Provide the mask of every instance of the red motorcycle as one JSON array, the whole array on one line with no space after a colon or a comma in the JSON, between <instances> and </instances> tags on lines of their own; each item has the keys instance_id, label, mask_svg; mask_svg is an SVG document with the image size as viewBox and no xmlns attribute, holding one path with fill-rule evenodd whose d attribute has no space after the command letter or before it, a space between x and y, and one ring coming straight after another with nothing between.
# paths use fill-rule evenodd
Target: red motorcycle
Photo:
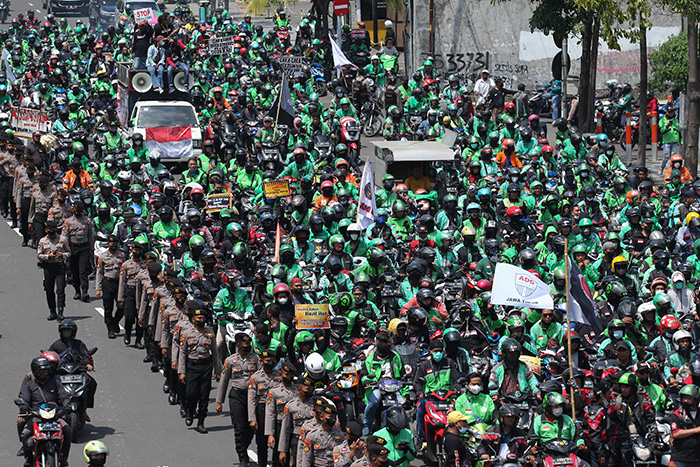
<instances>
[{"instance_id":1,"label":"red motorcycle","mask_svg":"<svg viewBox=\"0 0 700 467\"><path fill-rule=\"evenodd\" d=\"M344 143L348 148L348 154L350 158L355 159L359 158L360 142L360 128L357 119L351 116L347 116L340 119L339 134L339 138L338 143Z\"/></svg>"},{"instance_id":2,"label":"red motorcycle","mask_svg":"<svg viewBox=\"0 0 700 467\"><path fill-rule=\"evenodd\" d=\"M63 430L61 424L61 418L74 408L70 404L63 408L59 408L55 403L47 403L40 406L41 407L30 408L27 415L31 418L27 421L32 423L32 435L27 441L27 445L24 450L29 449L33 454L33 461L32 465L35 467L61 467L64 465L61 458L61 452L64 441L69 443L72 441L64 439ZM26 402L21 399L15 399L15 404L21 407L26 406Z\"/></svg>"},{"instance_id":3,"label":"red motorcycle","mask_svg":"<svg viewBox=\"0 0 700 467\"><path fill-rule=\"evenodd\" d=\"M425 397L426 401L425 405L426 413L424 420L427 445L425 456L426 463L431 466L439 465L443 457L443 439L444 433L448 425L448 412L454 408L454 403L459 394L454 391L448 390L438 390L428 393Z\"/></svg>"}]
</instances>

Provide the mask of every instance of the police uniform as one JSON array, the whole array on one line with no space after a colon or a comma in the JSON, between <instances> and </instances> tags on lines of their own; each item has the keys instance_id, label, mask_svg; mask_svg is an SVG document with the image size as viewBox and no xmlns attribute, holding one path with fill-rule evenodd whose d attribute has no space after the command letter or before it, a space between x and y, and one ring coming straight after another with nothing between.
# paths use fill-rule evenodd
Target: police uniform
<instances>
[{"instance_id":1,"label":"police uniform","mask_svg":"<svg viewBox=\"0 0 700 467\"><path fill-rule=\"evenodd\" d=\"M185 312L175 324L173 332L173 338L170 351L172 362L179 362L180 354L182 347L182 339L183 333L193 330L194 326L190 320L190 316L195 309L199 309L199 303L195 301L187 301L185 304ZM181 417L185 418L187 413L186 398L186 387L175 378L177 382L174 390L180 405L180 413Z\"/></svg>"},{"instance_id":2,"label":"police uniform","mask_svg":"<svg viewBox=\"0 0 700 467\"><path fill-rule=\"evenodd\" d=\"M13 179L16 168L17 160L13 155L5 153L5 154L0 155L0 212L5 219L10 214L13 224L12 228L16 227L17 216L16 211L16 206L12 194Z\"/></svg>"},{"instance_id":3,"label":"police uniform","mask_svg":"<svg viewBox=\"0 0 700 467\"><path fill-rule=\"evenodd\" d=\"M138 305L138 318L139 322L143 323L144 333L144 341L146 348L147 354L144 362L152 362L151 371L157 372L160 360L155 340L155 327L152 323L151 312L152 311L151 304L154 299L155 291L156 287L162 283L160 279L151 277L151 274L159 274L163 267L158 263L154 262L147 266L148 272L147 276L141 283L141 288L140 299Z\"/></svg>"},{"instance_id":4,"label":"police uniform","mask_svg":"<svg viewBox=\"0 0 700 467\"><path fill-rule=\"evenodd\" d=\"M121 267L120 272L118 295L117 302L123 302L125 320L124 325L125 330L124 341L127 346L131 341L131 332L135 324L137 315L136 303L137 276L141 268L141 262L132 257L124 262ZM140 344L142 335L137 326L136 337L136 342Z\"/></svg>"},{"instance_id":5,"label":"police uniform","mask_svg":"<svg viewBox=\"0 0 700 467\"><path fill-rule=\"evenodd\" d=\"M96 292L101 292L104 312L104 322L107 328L110 338L114 338L119 329L119 322L123 315L123 308L118 306L117 298L119 289L119 278L122 264L126 261L125 255L118 249L113 253L107 250L97 257ZM117 302L117 310L115 315L113 313L115 302ZM109 240L118 240L117 237L112 235Z\"/></svg>"},{"instance_id":6,"label":"police uniform","mask_svg":"<svg viewBox=\"0 0 700 467\"><path fill-rule=\"evenodd\" d=\"M296 465L299 467L330 467L334 465L334 449L344 441L345 437L342 431L336 426L327 431L321 426L308 432L304 441L303 448L304 453L302 457L301 462ZM323 405L322 410L326 413L333 413L337 414L337 408L330 403Z\"/></svg>"},{"instance_id":7,"label":"police uniform","mask_svg":"<svg viewBox=\"0 0 700 467\"><path fill-rule=\"evenodd\" d=\"M269 389L265 406L265 422L264 426L265 432L265 436L273 436L275 440L275 447L273 451L273 467L281 467L282 465L279 461L279 455L280 433L285 406L296 396L296 385L285 386L283 382L280 381Z\"/></svg>"},{"instance_id":8,"label":"police uniform","mask_svg":"<svg viewBox=\"0 0 700 467\"><path fill-rule=\"evenodd\" d=\"M34 173L29 173L26 169L20 171L18 168L15 183L15 198L19 205L20 211L20 233L22 234L23 240L22 246L27 246L30 238L29 221L29 215L32 193L35 184L36 178Z\"/></svg>"},{"instance_id":9,"label":"police uniform","mask_svg":"<svg viewBox=\"0 0 700 467\"><path fill-rule=\"evenodd\" d=\"M259 357L252 350L252 339L247 334L239 333L236 337L236 346L245 343L251 347L251 351L243 357L236 351L225 359L217 396L216 403L222 403L224 399L229 383L232 385L229 394L230 413L234 429L235 448L241 463L248 463L247 449L253 437L253 432L248 423L248 408L247 399L248 385L250 378L260 367Z\"/></svg>"},{"instance_id":10,"label":"police uniform","mask_svg":"<svg viewBox=\"0 0 700 467\"><path fill-rule=\"evenodd\" d=\"M84 215L78 218L73 215L65 220L62 230L62 236L69 244L71 251L70 263L72 274L75 293L74 299L81 299L81 292L83 298L88 297L88 279L91 257L94 241L93 237L92 224L88 216Z\"/></svg>"},{"instance_id":11,"label":"police uniform","mask_svg":"<svg viewBox=\"0 0 700 467\"><path fill-rule=\"evenodd\" d=\"M293 455L296 459L297 445L302 425L307 421L314 418L314 411L311 399L302 402L298 395L285 405L283 415L278 445L279 445L279 452L288 453L289 466L294 464L293 459L289 459ZM304 377L298 384L313 387L313 382L308 377Z\"/></svg>"},{"instance_id":12,"label":"police uniform","mask_svg":"<svg viewBox=\"0 0 700 467\"><path fill-rule=\"evenodd\" d=\"M174 406L177 402L177 394L178 384L177 371L172 369L172 362L177 362L177 359L173 358L173 340L176 325L179 320L185 316L185 304L179 305L173 298L172 302L161 301L160 304L161 327L160 340L161 349L165 349L164 362L164 374L169 394L169 403ZM173 286L172 291L172 295L180 292L187 293L178 279L172 281ZM165 384L163 389L166 390Z\"/></svg>"},{"instance_id":13,"label":"police uniform","mask_svg":"<svg viewBox=\"0 0 700 467\"><path fill-rule=\"evenodd\" d=\"M28 221L32 226L32 245L36 246L38 242L45 234L45 223L48 218L49 209L52 207L56 192L55 188L51 186L42 191L38 185L33 188L30 201ZM50 177L43 175L39 177L39 182L50 183Z\"/></svg>"},{"instance_id":14,"label":"police uniform","mask_svg":"<svg viewBox=\"0 0 700 467\"><path fill-rule=\"evenodd\" d=\"M215 369L219 375L220 368L215 341L214 330L206 325L199 329L195 326L182 330L180 337L180 349L178 361L178 375L185 375L187 415L186 421L188 425L192 425L192 417L198 407L197 416L198 420L197 431L204 433L208 432L203 424L207 414L212 375ZM192 308L192 318L200 316L208 317L208 313L198 306L193 308L188 301L188 308Z\"/></svg>"},{"instance_id":15,"label":"police uniform","mask_svg":"<svg viewBox=\"0 0 700 467\"><path fill-rule=\"evenodd\" d=\"M37 251L37 257L44 271L44 286L47 302L49 309L49 320L58 319L62 320L65 306L65 262L70 258L70 249L64 240L57 235L53 239L47 235L39 240ZM48 222L47 225L50 230L56 231L58 226L53 222Z\"/></svg>"},{"instance_id":16,"label":"police uniform","mask_svg":"<svg viewBox=\"0 0 700 467\"><path fill-rule=\"evenodd\" d=\"M144 364L153 361L153 340L149 338L146 325L141 326L138 318L140 318L141 305L144 299L144 295L149 294L149 288L152 295L151 282L151 274L149 271L152 269L154 274L160 273L162 267L159 263L152 261L149 263L144 262L137 275L137 281L135 307L137 322L137 338L136 347L141 349L146 348L146 356L144 359ZM143 337L143 341L138 339L139 331ZM152 255L155 261L155 254L150 252L145 255Z\"/></svg>"},{"instance_id":17,"label":"police uniform","mask_svg":"<svg viewBox=\"0 0 700 467\"><path fill-rule=\"evenodd\" d=\"M270 388L282 379L279 372L274 370L269 376L262 367L252 375L249 380L247 395L248 422L257 422L258 427L255 433L258 459L258 465L263 466L267 466L267 457L268 451L265 433L265 408L268 395ZM276 358L275 353L267 349L263 349L260 354L260 359L271 357Z\"/></svg>"}]
</instances>

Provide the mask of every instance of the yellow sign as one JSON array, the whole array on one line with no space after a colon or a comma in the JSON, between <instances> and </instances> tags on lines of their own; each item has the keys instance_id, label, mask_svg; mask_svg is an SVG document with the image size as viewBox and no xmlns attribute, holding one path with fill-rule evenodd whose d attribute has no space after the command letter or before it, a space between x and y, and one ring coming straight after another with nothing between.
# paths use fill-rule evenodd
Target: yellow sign
<instances>
[{"instance_id":1,"label":"yellow sign","mask_svg":"<svg viewBox=\"0 0 700 467\"><path fill-rule=\"evenodd\" d=\"M530 370L539 375L540 371L540 360L538 357L528 356L520 356L519 360L527 365Z\"/></svg>"},{"instance_id":2,"label":"yellow sign","mask_svg":"<svg viewBox=\"0 0 700 467\"><path fill-rule=\"evenodd\" d=\"M295 305L296 321L296 328L300 330L303 329L311 330L318 329L330 329L329 316L329 306L326 304L309 304L305 305Z\"/></svg>"},{"instance_id":3,"label":"yellow sign","mask_svg":"<svg viewBox=\"0 0 700 467\"><path fill-rule=\"evenodd\" d=\"M286 197L290 196L291 193L289 185L289 180L276 180L274 181L267 181L263 183L264 194L267 199L273 199Z\"/></svg>"}]
</instances>

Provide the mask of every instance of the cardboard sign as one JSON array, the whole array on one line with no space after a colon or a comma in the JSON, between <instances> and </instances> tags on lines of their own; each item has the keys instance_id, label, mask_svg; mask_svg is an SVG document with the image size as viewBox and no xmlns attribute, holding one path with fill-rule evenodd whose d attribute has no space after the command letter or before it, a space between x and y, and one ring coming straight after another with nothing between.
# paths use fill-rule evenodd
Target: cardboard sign
<instances>
[{"instance_id":1,"label":"cardboard sign","mask_svg":"<svg viewBox=\"0 0 700 467\"><path fill-rule=\"evenodd\" d=\"M129 90L128 86L124 86L120 83L118 87L117 98L117 115L122 125L128 127L129 97Z\"/></svg>"},{"instance_id":2,"label":"cardboard sign","mask_svg":"<svg viewBox=\"0 0 700 467\"><path fill-rule=\"evenodd\" d=\"M214 194L208 195L207 200L205 211L209 213L215 212L219 212L223 209L230 209L231 203L231 193L222 193L218 194Z\"/></svg>"},{"instance_id":3,"label":"cardboard sign","mask_svg":"<svg viewBox=\"0 0 700 467\"><path fill-rule=\"evenodd\" d=\"M304 330L326 329L330 329L329 314L329 306L326 304L310 304L306 305L295 305L295 311L297 323L295 327L299 330L306 329Z\"/></svg>"},{"instance_id":4,"label":"cardboard sign","mask_svg":"<svg viewBox=\"0 0 700 467\"><path fill-rule=\"evenodd\" d=\"M156 16L154 12L151 8L145 8L139 9L134 11L134 19L137 24L143 21L150 23L157 20Z\"/></svg>"},{"instance_id":5,"label":"cardboard sign","mask_svg":"<svg viewBox=\"0 0 700 467\"><path fill-rule=\"evenodd\" d=\"M290 196L291 193L289 185L289 180L276 180L274 181L270 181L264 182L263 187L265 197L269 200L274 199Z\"/></svg>"},{"instance_id":6,"label":"cardboard sign","mask_svg":"<svg viewBox=\"0 0 700 467\"><path fill-rule=\"evenodd\" d=\"M211 38L209 41L209 51L211 55L227 55L233 52L234 44L234 36L223 37Z\"/></svg>"},{"instance_id":7,"label":"cardboard sign","mask_svg":"<svg viewBox=\"0 0 700 467\"><path fill-rule=\"evenodd\" d=\"M303 70L304 62L303 63L304 57L286 56L280 56L277 60L280 65L284 71L288 76L297 76L301 74Z\"/></svg>"},{"instance_id":8,"label":"cardboard sign","mask_svg":"<svg viewBox=\"0 0 700 467\"><path fill-rule=\"evenodd\" d=\"M39 131L44 133L49 132L50 126L48 116L46 113L40 110L11 106L11 126L16 130L32 132L35 131Z\"/></svg>"},{"instance_id":9,"label":"cardboard sign","mask_svg":"<svg viewBox=\"0 0 700 467\"><path fill-rule=\"evenodd\" d=\"M540 375L540 360L538 357L528 356L519 356L519 360L527 365L528 368L536 374Z\"/></svg>"}]
</instances>

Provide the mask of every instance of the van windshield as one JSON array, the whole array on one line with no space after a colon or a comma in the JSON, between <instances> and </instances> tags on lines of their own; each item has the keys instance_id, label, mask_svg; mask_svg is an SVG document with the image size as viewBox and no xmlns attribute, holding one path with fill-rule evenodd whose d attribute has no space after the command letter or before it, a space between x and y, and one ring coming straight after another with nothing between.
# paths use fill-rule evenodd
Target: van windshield
<instances>
[{"instance_id":1,"label":"van windshield","mask_svg":"<svg viewBox=\"0 0 700 467\"><path fill-rule=\"evenodd\" d=\"M160 10L155 2L147 1L139 1L135 2L125 2L130 7L133 12L140 9L151 9L154 11L159 12Z\"/></svg>"},{"instance_id":2,"label":"van windshield","mask_svg":"<svg viewBox=\"0 0 700 467\"><path fill-rule=\"evenodd\" d=\"M179 126L198 126L198 122L195 114L192 108L187 106L180 106L175 105L171 106L164 106L142 107L138 113L138 118L136 123L136 127L143 128L168 127Z\"/></svg>"}]
</instances>

